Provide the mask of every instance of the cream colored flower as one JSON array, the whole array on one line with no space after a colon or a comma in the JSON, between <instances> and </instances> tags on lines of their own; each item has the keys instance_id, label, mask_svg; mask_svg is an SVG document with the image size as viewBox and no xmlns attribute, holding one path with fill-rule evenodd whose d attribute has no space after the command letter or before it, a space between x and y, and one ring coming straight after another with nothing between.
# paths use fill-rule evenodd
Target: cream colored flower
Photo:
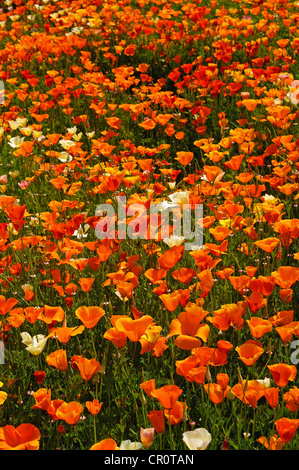
<instances>
[{"instance_id":1,"label":"cream colored flower","mask_svg":"<svg viewBox=\"0 0 299 470\"><path fill-rule=\"evenodd\" d=\"M169 198L172 202L177 204L181 206L184 204L189 204L189 191L179 191L169 195Z\"/></svg>"},{"instance_id":2,"label":"cream colored flower","mask_svg":"<svg viewBox=\"0 0 299 470\"><path fill-rule=\"evenodd\" d=\"M126 441L122 441L118 450L137 450L141 449L143 445L142 444L141 442L132 442L129 440L124 440Z\"/></svg>"},{"instance_id":3,"label":"cream colored flower","mask_svg":"<svg viewBox=\"0 0 299 470\"><path fill-rule=\"evenodd\" d=\"M205 450L208 446L212 439L212 437L210 433L204 428L197 428L192 431L188 431L184 433L183 434L183 441L190 450Z\"/></svg>"},{"instance_id":4,"label":"cream colored flower","mask_svg":"<svg viewBox=\"0 0 299 470\"><path fill-rule=\"evenodd\" d=\"M163 240L165 244L166 243L169 247L178 246L179 246L184 242L185 238L186 237L180 236L172 235L168 238L164 238Z\"/></svg>"},{"instance_id":5,"label":"cream colored flower","mask_svg":"<svg viewBox=\"0 0 299 470\"><path fill-rule=\"evenodd\" d=\"M22 343L23 343L27 346L26 349L29 352L33 355L39 355L43 350L45 346L48 338L43 335L39 334L35 336L31 337L31 335L30 334L26 332L22 332L21 334L22 338Z\"/></svg>"}]
</instances>

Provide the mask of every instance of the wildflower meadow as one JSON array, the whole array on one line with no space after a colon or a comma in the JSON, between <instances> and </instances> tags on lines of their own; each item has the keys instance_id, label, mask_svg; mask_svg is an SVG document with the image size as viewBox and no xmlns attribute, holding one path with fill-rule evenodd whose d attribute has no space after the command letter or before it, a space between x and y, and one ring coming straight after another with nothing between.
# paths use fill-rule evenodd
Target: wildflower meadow
<instances>
[{"instance_id":1,"label":"wildflower meadow","mask_svg":"<svg viewBox=\"0 0 299 470\"><path fill-rule=\"evenodd\" d=\"M91 450L156 452L210 450L299 450L299 210L299 66L299 0L1 0L0 7L0 450Z\"/></svg>"}]
</instances>

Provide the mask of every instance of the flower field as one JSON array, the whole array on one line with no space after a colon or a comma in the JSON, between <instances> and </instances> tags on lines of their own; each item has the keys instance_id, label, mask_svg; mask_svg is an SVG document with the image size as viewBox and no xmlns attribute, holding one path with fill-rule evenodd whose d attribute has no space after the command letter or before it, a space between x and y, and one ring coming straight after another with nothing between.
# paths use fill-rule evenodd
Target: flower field
<instances>
[{"instance_id":1,"label":"flower field","mask_svg":"<svg viewBox=\"0 0 299 470\"><path fill-rule=\"evenodd\" d=\"M196 450L294 450L299 448L299 244L299 106L299 0L189 0L3 0L0 10L0 450L141 450L145 451Z\"/></svg>"}]
</instances>

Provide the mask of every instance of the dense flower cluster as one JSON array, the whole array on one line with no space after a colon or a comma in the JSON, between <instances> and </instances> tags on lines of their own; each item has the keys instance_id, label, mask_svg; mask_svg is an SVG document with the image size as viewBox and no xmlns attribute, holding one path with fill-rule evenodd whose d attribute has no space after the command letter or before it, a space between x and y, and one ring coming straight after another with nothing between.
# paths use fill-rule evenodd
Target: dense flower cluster
<instances>
[{"instance_id":1,"label":"dense flower cluster","mask_svg":"<svg viewBox=\"0 0 299 470\"><path fill-rule=\"evenodd\" d=\"M299 403L297 364L299 360L299 248L299 138L298 1L280 0L197 0L186 2L179 0L4 0L0 13L0 142L1 146L0 187L0 354L0 450L77 449L91 450L190 449L298 449ZM151 219L152 207L173 211L165 236L162 218ZM187 206L191 212L190 227L181 234L177 230ZM204 243L186 245L200 226ZM202 218L196 218L196 207L202 207Z\"/></svg>"}]
</instances>

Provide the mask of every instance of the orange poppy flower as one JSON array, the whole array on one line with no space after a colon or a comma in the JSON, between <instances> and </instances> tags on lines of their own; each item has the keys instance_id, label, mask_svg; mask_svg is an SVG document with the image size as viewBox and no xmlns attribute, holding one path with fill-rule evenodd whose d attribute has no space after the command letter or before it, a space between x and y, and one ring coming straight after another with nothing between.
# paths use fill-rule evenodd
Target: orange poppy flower
<instances>
[{"instance_id":1,"label":"orange poppy flower","mask_svg":"<svg viewBox=\"0 0 299 470\"><path fill-rule=\"evenodd\" d=\"M261 240L255 242L256 245L264 251L268 253L270 253L276 248L279 243L279 239L274 237L271 237Z\"/></svg>"},{"instance_id":2,"label":"orange poppy flower","mask_svg":"<svg viewBox=\"0 0 299 470\"><path fill-rule=\"evenodd\" d=\"M286 405L285 405L290 411L294 413L295 412L299 409L299 391L298 387L294 386L294 387L288 390L283 396L284 400L286 403Z\"/></svg>"},{"instance_id":3,"label":"orange poppy flower","mask_svg":"<svg viewBox=\"0 0 299 470\"><path fill-rule=\"evenodd\" d=\"M51 389L48 390L44 388L42 388L33 393L33 397L35 398L35 404L30 408L34 409L37 409L48 410L51 404Z\"/></svg>"},{"instance_id":4,"label":"orange poppy flower","mask_svg":"<svg viewBox=\"0 0 299 470\"><path fill-rule=\"evenodd\" d=\"M256 408L258 400L264 396L264 392L266 388L266 385L262 384L256 380L250 380L248 381L243 381L237 384L232 387L231 391L238 399L254 408Z\"/></svg>"},{"instance_id":5,"label":"orange poppy flower","mask_svg":"<svg viewBox=\"0 0 299 470\"><path fill-rule=\"evenodd\" d=\"M178 398L183 392L178 386L174 385L166 385L158 389L153 390L151 394L152 397L158 399L158 400L163 407L168 410L172 409L174 405Z\"/></svg>"},{"instance_id":6,"label":"orange poppy flower","mask_svg":"<svg viewBox=\"0 0 299 470\"><path fill-rule=\"evenodd\" d=\"M61 419L65 421L69 424L71 425L75 425L79 420L82 412L83 412L83 405L75 401L67 403L68 402L63 402L59 407L56 412L57 419Z\"/></svg>"},{"instance_id":7,"label":"orange poppy flower","mask_svg":"<svg viewBox=\"0 0 299 470\"><path fill-rule=\"evenodd\" d=\"M54 322L60 322L64 320L65 313L63 309L60 307L54 307L46 305L44 305L43 310L40 314L38 318L40 320L48 324L52 324Z\"/></svg>"},{"instance_id":8,"label":"orange poppy flower","mask_svg":"<svg viewBox=\"0 0 299 470\"><path fill-rule=\"evenodd\" d=\"M180 301L181 294L179 290L167 294L165 293L159 296L163 303L166 309L171 312L174 312L178 306Z\"/></svg>"},{"instance_id":9,"label":"orange poppy flower","mask_svg":"<svg viewBox=\"0 0 299 470\"><path fill-rule=\"evenodd\" d=\"M164 410L152 410L147 416L151 424L154 428L156 433L159 434L163 433L165 430Z\"/></svg>"},{"instance_id":10,"label":"orange poppy flower","mask_svg":"<svg viewBox=\"0 0 299 470\"><path fill-rule=\"evenodd\" d=\"M164 415L168 423L169 423L170 420L170 425L176 425L180 423L186 415L186 412L188 408L188 406L183 402L176 401L173 407L169 410L164 409Z\"/></svg>"},{"instance_id":11,"label":"orange poppy flower","mask_svg":"<svg viewBox=\"0 0 299 470\"><path fill-rule=\"evenodd\" d=\"M291 266L280 266L277 271L273 271L271 274L275 281L275 283L283 289L290 289L295 282L299 280L299 268L298 268Z\"/></svg>"},{"instance_id":12,"label":"orange poppy flower","mask_svg":"<svg viewBox=\"0 0 299 470\"><path fill-rule=\"evenodd\" d=\"M218 404L222 402L232 387L228 386L224 389L223 389L219 383L207 383L203 385L210 399L214 404Z\"/></svg>"},{"instance_id":13,"label":"orange poppy flower","mask_svg":"<svg viewBox=\"0 0 299 470\"><path fill-rule=\"evenodd\" d=\"M107 438L109 439L104 439L100 441L100 442L93 445L90 449L91 450L116 450L117 448L117 443L111 438Z\"/></svg>"},{"instance_id":14,"label":"orange poppy flower","mask_svg":"<svg viewBox=\"0 0 299 470\"><path fill-rule=\"evenodd\" d=\"M297 373L297 369L294 365L290 365L283 363L279 364L276 364L268 366L267 366L271 373L272 377L274 381L278 387L285 387L288 383L289 381L293 381L295 378Z\"/></svg>"},{"instance_id":15,"label":"orange poppy flower","mask_svg":"<svg viewBox=\"0 0 299 470\"><path fill-rule=\"evenodd\" d=\"M33 425L29 423L24 423L16 428L10 424L0 428L0 450L39 450L39 440L41 436L40 431Z\"/></svg>"},{"instance_id":16,"label":"orange poppy flower","mask_svg":"<svg viewBox=\"0 0 299 470\"><path fill-rule=\"evenodd\" d=\"M94 278L80 278L79 281L80 286L84 293L85 292L89 292L94 282Z\"/></svg>"},{"instance_id":17,"label":"orange poppy flower","mask_svg":"<svg viewBox=\"0 0 299 470\"><path fill-rule=\"evenodd\" d=\"M264 392L264 395L268 403L272 408L276 408L278 406L279 400L279 388L273 387L269 388L266 388Z\"/></svg>"},{"instance_id":18,"label":"orange poppy flower","mask_svg":"<svg viewBox=\"0 0 299 470\"><path fill-rule=\"evenodd\" d=\"M216 240L221 242L230 234L234 232L232 230L227 228L228 227L217 226L215 229L211 228L209 230Z\"/></svg>"},{"instance_id":19,"label":"orange poppy flower","mask_svg":"<svg viewBox=\"0 0 299 470\"><path fill-rule=\"evenodd\" d=\"M256 440L259 442L264 445L266 449L275 450L282 450L282 449L285 444L285 442L279 437L275 434L274 436L271 436L269 442L265 436L262 436Z\"/></svg>"},{"instance_id":20,"label":"orange poppy flower","mask_svg":"<svg viewBox=\"0 0 299 470\"><path fill-rule=\"evenodd\" d=\"M205 324L201 324L201 322L209 312L204 310L200 307L196 307L198 308L189 309L182 312L171 322L169 336L178 335L187 335L193 337L198 337L202 339L205 343L209 334L209 327Z\"/></svg>"},{"instance_id":21,"label":"orange poppy flower","mask_svg":"<svg viewBox=\"0 0 299 470\"><path fill-rule=\"evenodd\" d=\"M66 351L62 349L60 349L48 355L46 359L48 365L56 368L61 371L66 371L68 368L68 363L67 358Z\"/></svg>"},{"instance_id":22,"label":"orange poppy flower","mask_svg":"<svg viewBox=\"0 0 299 470\"><path fill-rule=\"evenodd\" d=\"M294 328L292 324L292 323L289 324L284 326L276 327L275 329L277 333L278 333L284 344L288 344L291 340L294 333Z\"/></svg>"},{"instance_id":23,"label":"orange poppy flower","mask_svg":"<svg viewBox=\"0 0 299 470\"><path fill-rule=\"evenodd\" d=\"M115 327L121 332L125 333L126 337L130 340L134 342L139 341L141 337L142 337L149 326L153 321L152 317L148 315L145 315L140 318L134 320L130 317L125 315L121 315L115 322Z\"/></svg>"},{"instance_id":24,"label":"orange poppy flower","mask_svg":"<svg viewBox=\"0 0 299 470\"><path fill-rule=\"evenodd\" d=\"M92 415L96 415L100 412L103 402L100 403L98 399L93 399L93 401L88 401L85 403L87 408Z\"/></svg>"},{"instance_id":25,"label":"orange poppy flower","mask_svg":"<svg viewBox=\"0 0 299 470\"><path fill-rule=\"evenodd\" d=\"M252 366L264 352L264 350L262 347L260 342L255 340L248 340L243 344L235 348L240 357L239 358L242 362L248 366Z\"/></svg>"},{"instance_id":26,"label":"orange poppy flower","mask_svg":"<svg viewBox=\"0 0 299 470\"><path fill-rule=\"evenodd\" d=\"M105 314L105 312L101 307L93 306L82 306L77 309L76 308L75 314L82 322L86 329L92 329L99 321Z\"/></svg>"},{"instance_id":27,"label":"orange poppy flower","mask_svg":"<svg viewBox=\"0 0 299 470\"><path fill-rule=\"evenodd\" d=\"M256 339L260 339L263 335L272 330L272 323L268 320L258 317L251 317L250 320L246 320L251 332L252 336Z\"/></svg>"},{"instance_id":28,"label":"orange poppy flower","mask_svg":"<svg viewBox=\"0 0 299 470\"><path fill-rule=\"evenodd\" d=\"M199 365L190 369L185 377L187 381L192 382L190 383L195 382L200 385L202 385L205 381L206 380L207 368L205 365Z\"/></svg>"},{"instance_id":29,"label":"orange poppy flower","mask_svg":"<svg viewBox=\"0 0 299 470\"><path fill-rule=\"evenodd\" d=\"M153 269L151 268L144 272L144 275L149 279L151 283L156 284L157 284L166 276L167 272L165 269Z\"/></svg>"},{"instance_id":30,"label":"orange poppy flower","mask_svg":"<svg viewBox=\"0 0 299 470\"><path fill-rule=\"evenodd\" d=\"M176 372L177 374L186 378L190 370L197 366L200 362L200 360L196 357L192 355L184 359L176 361L175 366L176 364Z\"/></svg>"},{"instance_id":31,"label":"orange poppy flower","mask_svg":"<svg viewBox=\"0 0 299 470\"><path fill-rule=\"evenodd\" d=\"M251 297L248 297L244 295L244 297L251 312L255 313L259 310L267 305L267 299L262 296L264 295L260 292L252 292L250 296Z\"/></svg>"},{"instance_id":32,"label":"orange poppy flower","mask_svg":"<svg viewBox=\"0 0 299 470\"><path fill-rule=\"evenodd\" d=\"M101 364L94 358L90 359L90 360L82 356L76 356L72 358L72 363L73 361L76 365L78 369L83 380L88 381L95 375L95 373L101 369Z\"/></svg>"},{"instance_id":33,"label":"orange poppy flower","mask_svg":"<svg viewBox=\"0 0 299 470\"><path fill-rule=\"evenodd\" d=\"M292 300L293 290L291 289L280 289L279 294L282 301L286 303L290 303Z\"/></svg>"},{"instance_id":34,"label":"orange poppy flower","mask_svg":"<svg viewBox=\"0 0 299 470\"><path fill-rule=\"evenodd\" d=\"M187 284L191 282L194 277L196 273L196 271L191 268L183 268L183 267L179 269L172 272L172 277L180 282L184 284Z\"/></svg>"},{"instance_id":35,"label":"orange poppy flower","mask_svg":"<svg viewBox=\"0 0 299 470\"><path fill-rule=\"evenodd\" d=\"M56 412L60 405L64 403L64 400L60 399L54 399L56 400L52 400L50 406L47 411L47 412L56 422L59 418L56 416Z\"/></svg>"},{"instance_id":36,"label":"orange poppy flower","mask_svg":"<svg viewBox=\"0 0 299 470\"><path fill-rule=\"evenodd\" d=\"M73 335L74 336L75 336L82 333L83 332L85 327L83 325L76 327L61 327L55 328L49 333L48 338L52 337L56 338L62 343L67 343Z\"/></svg>"},{"instance_id":37,"label":"orange poppy flower","mask_svg":"<svg viewBox=\"0 0 299 470\"><path fill-rule=\"evenodd\" d=\"M151 394L154 389L155 391L155 379L151 379L149 380L144 382L140 384L140 386L149 397L153 396Z\"/></svg>"},{"instance_id":38,"label":"orange poppy flower","mask_svg":"<svg viewBox=\"0 0 299 470\"><path fill-rule=\"evenodd\" d=\"M4 315L10 311L18 302L18 300L14 298L10 298L6 300L4 296L1 295L0 298L0 315Z\"/></svg>"},{"instance_id":39,"label":"orange poppy flower","mask_svg":"<svg viewBox=\"0 0 299 470\"><path fill-rule=\"evenodd\" d=\"M292 310L286 310L278 312L275 316L269 317L269 321L271 322L273 326L281 326L286 325L292 322L293 321L293 317L294 311Z\"/></svg>"},{"instance_id":40,"label":"orange poppy flower","mask_svg":"<svg viewBox=\"0 0 299 470\"><path fill-rule=\"evenodd\" d=\"M118 330L116 327L112 327L107 330L106 331L103 336L106 339L112 342L116 347L121 349L122 348L126 345L127 340L127 336L126 332Z\"/></svg>"},{"instance_id":41,"label":"orange poppy flower","mask_svg":"<svg viewBox=\"0 0 299 470\"><path fill-rule=\"evenodd\" d=\"M291 419L284 417L274 422L275 426L281 439L286 443L290 442L293 438L296 431L299 425L299 419Z\"/></svg>"},{"instance_id":42,"label":"orange poppy flower","mask_svg":"<svg viewBox=\"0 0 299 470\"><path fill-rule=\"evenodd\" d=\"M178 161L184 166L188 165L192 160L194 156L194 153L192 152L180 151L176 153L177 155L178 156L174 159Z\"/></svg>"},{"instance_id":43,"label":"orange poppy flower","mask_svg":"<svg viewBox=\"0 0 299 470\"><path fill-rule=\"evenodd\" d=\"M174 267L176 263L178 263L182 258L184 251L184 246L174 246L167 250L162 254L158 253L159 258L158 261L160 268L168 270Z\"/></svg>"},{"instance_id":44,"label":"orange poppy flower","mask_svg":"<svg viewBox=\"0 0 299 470\"><path fill-rule=\"evenodd\" d=\"M175 345L179 348L185 350L193 350L191 349L197 348L201 346L201 342L200 339L186 335L180 335L176 338L175 343Z\"/></svg>"}]
</instances>

